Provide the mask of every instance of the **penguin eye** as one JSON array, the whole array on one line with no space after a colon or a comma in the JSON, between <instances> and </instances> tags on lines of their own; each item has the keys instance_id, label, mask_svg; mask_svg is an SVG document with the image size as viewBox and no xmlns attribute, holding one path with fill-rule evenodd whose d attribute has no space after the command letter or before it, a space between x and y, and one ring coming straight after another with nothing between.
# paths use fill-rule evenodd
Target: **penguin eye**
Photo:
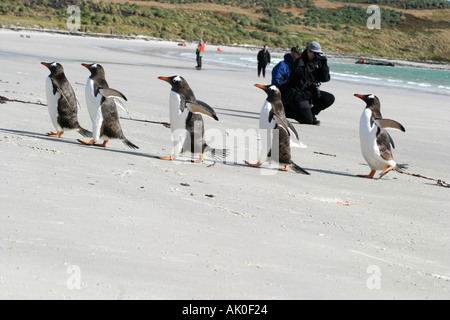
<instances>
[{"instance_id":1,"label":"penguin eye","mask_svg":"<svg viewBox=\"0 0 450 320\"><path fill-rule=\"evenodd\" d=\"M182 79L178 76L177 76L172 80L175 82L180 82L181 80Z\"/></svg>"},{"instance_id":2,"label":"penguin eye","mask_svg":"<svg viewBox=\"0 0 450 320\"><path fill-rule=\"evenodd\" d=\"M370 99L374 99L374 95L372 94L367 97Z\"/></svg>"},{"instance_id":3,"label":"penguin eye","mask_svg":"<svg viewBox=\"0 0 450 320\"><path fill-rule=\"evenodd\" d=\"M53 67L57 67L57 63L53 63L49 66Z\"/></svg>"},{"instance_id":4,"label":"penguin eye","mask_svg":"<svg viewBox=\"0 0 450 320\"><path fill-rule=\"evenodd\" d=\"M277 87L273 85L269 87L270 90L275 91L277 90Z\"/></svg>"}]
</instances>

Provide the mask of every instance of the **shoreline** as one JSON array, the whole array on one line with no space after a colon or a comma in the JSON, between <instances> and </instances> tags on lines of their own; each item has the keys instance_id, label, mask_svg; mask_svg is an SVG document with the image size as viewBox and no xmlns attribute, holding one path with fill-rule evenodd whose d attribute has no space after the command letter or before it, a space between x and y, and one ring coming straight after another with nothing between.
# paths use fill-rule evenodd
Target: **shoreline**
<instances>
[{"instance_id":1,"label":"shoreline","mask_svg":"<svg viewBox=\"0 0 450 320\"><path fill-rule=\"evenodd\" d=\"M388 58L366 55L348 54L333 52L325 52L330 60L336 62L353 63L357 60L363 57L367 60L376 60L382 62L390 62L395 64L395 66L425 69L450 71L450 63L407 59L395 58ZM164 42L175 42L186 41L182 39L166 39L158 38L142 35L121 35L104 33L80 32L74 32L58 29L35 28L29 27L21 27L9 25L1 25L0 29L4 29L19 32L35 32L86 37L114 39L151 41ZM259 46L241 44L223 45L213 43L210 45L215 45L227 48L236 48L252 50L260 50ZM287 51L279 48L272 48L272 52L281 54ZM186 42L187 43L196 43L194 42Z\"/></svg>"}]
</instances>

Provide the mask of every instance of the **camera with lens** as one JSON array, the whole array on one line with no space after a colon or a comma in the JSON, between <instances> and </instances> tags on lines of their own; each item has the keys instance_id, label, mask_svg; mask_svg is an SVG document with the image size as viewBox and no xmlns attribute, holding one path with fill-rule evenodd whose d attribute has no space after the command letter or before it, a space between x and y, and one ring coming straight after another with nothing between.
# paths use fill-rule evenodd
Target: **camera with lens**
<instances>
[{"instance_id":1,"label":"camera with lens","mask_svg":"<svg viewBox=\"0 0 450 320\"><path fill-rule=\"evenodd\" d=\"M319 82L314 82L313 84L312 82L311 88L312 94L314 98L319 99L320 99L320 87L321 83Z\"/></svg>"}]
</instances>

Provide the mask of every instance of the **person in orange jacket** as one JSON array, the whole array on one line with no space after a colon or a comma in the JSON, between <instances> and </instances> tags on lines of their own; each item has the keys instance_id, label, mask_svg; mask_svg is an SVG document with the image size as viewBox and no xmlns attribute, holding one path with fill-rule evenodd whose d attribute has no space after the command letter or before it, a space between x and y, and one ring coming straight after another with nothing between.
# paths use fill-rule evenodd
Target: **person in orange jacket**
<instances>
[{"instance_id":1,"label":"person in orange jacket","mask_svg":"<svg viewBox=\"0 0 450 320\"><path fill-rule=\"evenodd\" d=\"M197 58L196 57L197 63L196 69L201 69L202 67L202 57L204 53L205 48L205 44L203 40L200 40L196 50L196 54Z\"/></svg>"}]
</instances>

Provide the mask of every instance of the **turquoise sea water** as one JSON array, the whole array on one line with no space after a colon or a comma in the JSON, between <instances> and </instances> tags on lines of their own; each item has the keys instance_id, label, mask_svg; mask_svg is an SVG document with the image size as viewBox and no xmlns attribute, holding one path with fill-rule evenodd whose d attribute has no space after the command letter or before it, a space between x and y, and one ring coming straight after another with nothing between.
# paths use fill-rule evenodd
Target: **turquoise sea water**
<instances>
[{"instance_id":1,"label":"turquoise sea water","mask_svg":"<svg viewBox=\"0 0 450 320\"><path fill-rule=\"evenodd\" d=\"M397 87L443 94L450 95L450 71L425 69L395 66L396 67L368 65L364 65L352 63L347 63L329 62L332 79L362 83L373 84L392 87ZM217 63L244 68L256 68L256 56L228 54L222 52L220 53L211 53L205 54L203 61L206 63ZM195 61L195 54L185 52L180 54L182 58L189 59ZM282 59L274 57L270 66L268 66L267 71L271 71L272 67Z\"/></svg>"},{"instance_id":2,"label":"turquoise sea water","mask_svg":"<svg viewBox=\"0 0 450 320\"><path fill-rule=\"evenodd\" d=\"M450 95L450 72L442 70L434 70L394 66L396 67L367 65L344 63L336 63L330 62L331 76L336 79L383 85L394 87L400 87L446 94Z\"/></svg>"}]
</instances>

